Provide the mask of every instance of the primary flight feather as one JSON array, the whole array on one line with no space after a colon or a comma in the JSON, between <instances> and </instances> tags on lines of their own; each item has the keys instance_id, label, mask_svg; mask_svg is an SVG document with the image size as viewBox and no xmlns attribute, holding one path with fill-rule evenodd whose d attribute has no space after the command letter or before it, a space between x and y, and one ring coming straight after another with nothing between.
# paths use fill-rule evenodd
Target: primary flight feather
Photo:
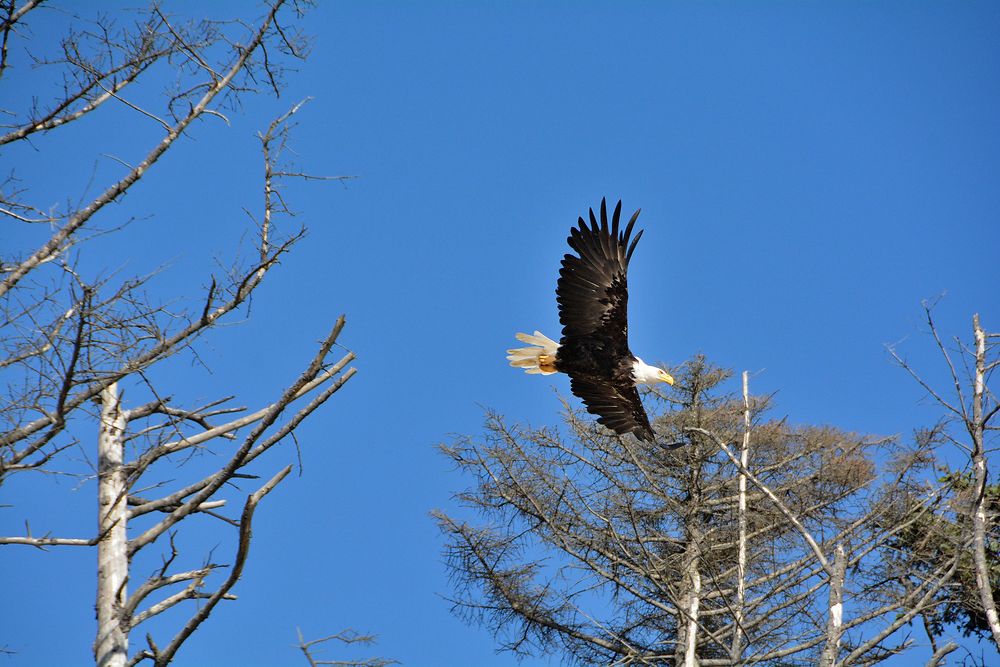
<instances>
[{"instance_id":1,"label":"primary flight feather","mask_svg":"<svg viewBox=\"0 0 1000 667\"><path fill-rule=\"evenodd\" d=\"M632 354L628 346L627 293L627 265L643 231L630 238L639 210L635 212L623 231L619 231L621 200L616 206L609 225L606 203L602 198L599 223L592 208L589 212L589 224L581 217L570 233L568 244L577 255L565 254L556 289L562 335L558 344L536 330L534 335L519 333L515 337L531 346L508 350L508 359L512 366L523 368L528 373L548 374L562 372L569 375L571 391L583 401L588 411L598 416L598 422L620 434L632 433L642 440L653 442L654 434L636 388L640 383L675 382L664 370L646 364Z\"/></svg>"}]
</instances>

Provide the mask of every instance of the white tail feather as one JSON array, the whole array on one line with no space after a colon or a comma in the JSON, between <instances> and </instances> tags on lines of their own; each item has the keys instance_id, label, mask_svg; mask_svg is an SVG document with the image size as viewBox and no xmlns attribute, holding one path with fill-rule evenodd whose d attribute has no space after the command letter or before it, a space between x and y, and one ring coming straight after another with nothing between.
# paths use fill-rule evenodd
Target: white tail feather
<instances>
[{"instance_id":1,"label":"white tail feather","mask_svg":"<svg viewBox=\"0 0 1000 667\"><path fill-rule=\"evenodd\" d=\"M507 358L511 366L524 369L527 373L548 375L557 372L554 368L554 363L559 346L556 342L550 339L540 332L536 330L533 335L518 332L515 336L521 342L528 343L531 347L509 349ZM539 360L543 356L548 358L544 367Z\"/></svg>"}]
</instances>

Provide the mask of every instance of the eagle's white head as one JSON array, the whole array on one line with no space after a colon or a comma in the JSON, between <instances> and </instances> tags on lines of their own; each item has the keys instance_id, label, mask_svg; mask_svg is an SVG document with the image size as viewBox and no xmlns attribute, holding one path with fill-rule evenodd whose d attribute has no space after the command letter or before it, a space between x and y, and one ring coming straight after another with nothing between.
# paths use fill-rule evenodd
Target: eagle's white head
<instances>
[{"instance_id":1,"label":"eagle's white head","mask_svg":"<svg viewBox=\"0 0 1000 667\"><path fill-rule=\"evenodd\" d=\"M659 382L664 382L671 385L674 385L674 378L663 369L645 364L640 358L637 357L633 367L633 374L635 378L636 384L655 384Z\"/></svg>"}]
</instances>

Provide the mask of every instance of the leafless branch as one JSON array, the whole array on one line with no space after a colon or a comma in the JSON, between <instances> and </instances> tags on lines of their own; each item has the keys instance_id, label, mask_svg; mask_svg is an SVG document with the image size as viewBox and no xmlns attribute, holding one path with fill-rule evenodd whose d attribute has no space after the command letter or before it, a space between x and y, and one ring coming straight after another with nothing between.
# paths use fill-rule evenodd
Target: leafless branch
<instances>
[{"instance_id":1,"label":"leafless branch","mask_svg":"<svg viewBox=\"0 0 1000 667\"><path fill-rule=\"evenodd\" d=\"M35 252L6 275L0 283L0 298L28 273L60 250L67 242L96 212L128 191L169 148L191 123L200 116L216 96L226 88L237 74L242 71L247 61L261 45L275 17L285 0L274 0L268 14L251 40L241 51L239 56L221 79L214 84L180 121L174 124L162 139L132 171L123 178L110 186L87 206L73 214L66 224Z\"/></svg>"},{"instance_id":2,"label":"leafless branch","mask_svg":"<svg viewBox=\"0 0 1000 667\"><path fill-rule=\"evenodd\" d=\"M230 574L226 581L210 596L166 647L155 656L154 663L159 667L164 667L169 664L182 644L208 617L219 601L226 598L241 576L249 551L252 534L252 519L259 502L288 475L292 468L289 464L275 475L263 486L247 498L240 522L240 535L238 548Z\"/></svg>"},{"instance_id":3,"label":"leafless branch","mask_svg":"<svg viewBox=\"0 0 1000 667\"><path fill-rule=\"evenodd\" d=\"M2 44L0 44L0 78L8 67L7 57L8 55L8 43L10 35L16 24L31 10L41 4L42 0L26 0L20 7L16 7L16 0L5 0L5 5L2 9L6 10L7 13L0 26L0 30L2 30Z\"/></svg>"},{"instance_id":4,"label":"leafless branch","mask_svg":"<svg viewBox=\"0 0 1000 667\"><path fill-rule=\"evenodd\" d=\"M959 648L958 644L954 642L950 642L935 651L930 660L926 663L925 667L937 667L942 664L947 655L953 652Z\"/></svg>"},{"instance_id":5,"label":"leafless branch","mask_svg":"<svg viewBox=\"0 0 1000 667\"><path fill-rule=\"evenodd\" d=\"M375 644L375 635L362 635L350 629L323 638L307 641L305 640L301 630L297 629L299 642L298 647L302 652L311 667L317 667L321 665L335 665L345 667L386 667L393 664L399 664L398 661L378 657L359 660L326 660L318 659L313 653L315 647L331 641L335 641L348 645L358 644L363 645Z\"/></svg>"},{"instance_id":6,"label":"leafless branch","mask_svg":"<svg viewBox=\"0 0 1000 667\"><path fill-rule=\"evenodd\" d=\"M245 414L245 408L227 406L231 397L191 406L155 385L164 376L153 367L185 350L202 363L193 343L250 300L259 285L305 233L280 230L281 215L292 214L280 191L281 179L330 180L276 164L289 139L290 119L303 106L300 102L276 120L262 137L266 170L264 211L257 217L261 242L248 263L240 258L211 278L204 297L190 308L152 302L145 286L155 275L122 278L120 268L93 275L79 259L87 241L125 227L94 228L104 207L125 195L199 118L213 116L228 121L226 104L237 110L246 93L268 87L278 91L285 58L304 56L304 43L295 26L279 22L279 11L299 3L269 0L259 21L178 21L155 5L135 23L120 29L115 18L88 19L68 13L69 31L55 46L29 55L35 66L62 77L62 92L49 101L25 97L30 107L23 113L11 111L0 144L27 140L108 108L109 99L121 104L139 124L148 116L161 126L163 134L137 157L106 155L125 167L128 173L77 203L41 210L14 172L0 182L0 216L12 224L31 225L44 236L38 246L0 261L0 301L7 316L0 328L0 366L8 391L0 411L5 425L0 434L0 477L24 470L63 475L53 462L69 447L79 448L81 462L72 462L67 473L97 483L99 530L94 538L35 536L27 525L24 534L0 537L0 545L98 547L96 662L106 667L132 665L147 660L165 666L221 600L231 600L249 553L252 520L258 503L290 473L287 466L246 499L238 521L216 512L228 503L220 491L258 476L248 465L287 438L356 373L350 351L337 359L332 352L346 321L341 316L289 384L276 387L277 397L264 408ZM201 567L177 572L178 554L174 538L178 523L195 514L206 514L237 527L234 561L229 566L205 560ZM164 648L147 634L146 646L128 656L129 633L145 620L182 609L192 615ZM0 77L8 66L8 42L29 34L19 30L25 14L40 2L0 2ZM175 480L166 461L181 466L195 454L215 457L222 450L221 466L199 481ZM134 573L137 552L167 532L169 548L156 572L142 579ZM171 65L177 81L159 101L134 93L133 83L155 79L158 63ZM88 421L100 424L96 458L77 439ZM220 584L215 571L232 567Z\"/></svg>"},{"instance_id":7,"label":"leafless branch","mask_svg":"<svg viewBox=\"0 0 1000 667\"><path fill-rule=\"evenodd\" d=\"M829 575L833 576L833 571L824 553L815 539L798 518L778 497L751 472L743 466L740 461L732 452L723 440L715 433L699 427L688 427L683 430L699 433L712 439L715 443L729 458L738 468L743 475L762 491L796 529L807 543L818 561Z\"/></svg>"},{"instance_id":8,"label":"leafless branch","mask_svg":"<svg viewBox=\"0 0 1000 667\"><path fill-rule=\"evenodd\" d=\"M16 544L32 546L42 548L49 546L93 546L97 544L98 538L82 539L84 538L63 538L22 536L24 537L0 537L0 544Z\"/></svg>"}]
</instances>

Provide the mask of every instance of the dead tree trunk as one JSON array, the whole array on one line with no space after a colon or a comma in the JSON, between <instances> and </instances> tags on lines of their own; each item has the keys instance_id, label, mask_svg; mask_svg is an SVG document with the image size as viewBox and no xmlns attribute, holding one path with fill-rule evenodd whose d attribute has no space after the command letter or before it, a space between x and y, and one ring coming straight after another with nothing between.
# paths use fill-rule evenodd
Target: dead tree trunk
<instances>
[{"instance_id":1,"label":"dead tree trunk","mask_svg":"<svg viewBox=\"0 0 1000 667\"><path fill-rule=\"evenodd\" d=\"M689 492L688 505L684 519L686 544L681 575L681 585L678 621L678 632L674 663L679 667L697 667L698 663L697 651L702 590L701 563L704 534L702 523L703 504L701 470L699 466L694 465L688 475L688 486Z\"/></svg>"},{"instance_id":2,"label":"dead tree trunk","mask_svg":"<svg viewBox=\"0 0 1000 667\"><path fill-rule=\"evenodd\" d=\"M697 667L698 663L697 654L698 620L701 592L701 577L697 567L697 559L694 559L689 582L690 588L689 605L687 609L687 620L686 643L684 656L684 667Z\"/></svg>"},{"instance_id":3,"label":"dead tree trunk","mask_svg":"<svg viewBox=\"0 0 1000 667\"><path fill-rule=\"evenodd\" d=\"M981 602L996 646L1000 649L1000 624L992 591L989 565L986 554L986 490L988 474L984 440L986 423L988 417L984 419L984 405L986 369L986 334L981 327L978 313L973 316L973 324L975 344L975 363L971 422L966 422L972 441L972 458L974 478L973 511L973 552L976 582Z\"/></svg>"},{"instance_id":4,"label":"dead tree trunk","mask_svg":"<svg viewBox=\"0 0 1000 667\"><path fill-rule=\"evenodd\" d=\"M737 562L737 584L734 614L734 629L730 655L733 664L741 663L743 632L743 621L745 613L745 602L747 547L747 480L745 472L749 465L749 447L751 420L748 386L748 371L742 371L742 391L744 408L743 419L744 430L740 456L741 469L738 485L738 539Z\"/></svg>"},{"instance_id":5,"label":"dead tree trunk","mask_svg":"<svg viewBox=\"0 0 1000 667\"><path fill-rule=\"evenodd\" d=\"M117 383L113 383L101 392L101 418L98 442L98 501L99 505L97 598L96 602L98 625L95 654L97 667L125 667L128 650L128 635L123 618L128 568L127 517L127 480L124 465L124 449L123 436L127 420L123 412Z\"/></svg>"},{"instance_id":6,"label":"dead tree trunk","mask_svg":"<svg viewBox=\"0 0 1000 667\"><path fill-rule=\"evenodd\" d=\"M842 544L838 544L836 548L832 573L829 579L829 598L828 617L826 629L826 644L820 660L821 667L835 667L839 652L840 642L843 632L843 589L846 572L846 557L845 550Z\"/></svg>"}]
</instances>

